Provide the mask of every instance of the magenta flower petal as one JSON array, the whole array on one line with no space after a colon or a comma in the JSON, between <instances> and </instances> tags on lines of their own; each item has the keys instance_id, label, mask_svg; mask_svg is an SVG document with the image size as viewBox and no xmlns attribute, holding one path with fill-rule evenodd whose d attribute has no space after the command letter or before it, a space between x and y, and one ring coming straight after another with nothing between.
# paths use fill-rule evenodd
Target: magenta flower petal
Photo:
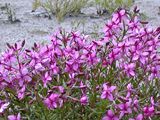
<instances>
[{"instance_id":1,"label":"magenta flower petal","mask_svg":"<svg viewBox=\"0 0 160 120\"><path fill-rule=\"evenodd\" d=\"M10 115L8 116L8 120L21 120L21 116L19 112L18 115Z\"/></svg>"}]
</instances>

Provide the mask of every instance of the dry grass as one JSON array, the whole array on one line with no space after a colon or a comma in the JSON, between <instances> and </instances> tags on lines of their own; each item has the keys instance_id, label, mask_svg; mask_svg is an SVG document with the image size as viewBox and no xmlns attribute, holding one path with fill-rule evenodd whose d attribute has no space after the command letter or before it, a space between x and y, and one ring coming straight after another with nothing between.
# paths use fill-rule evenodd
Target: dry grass
<instances>
[{"instance_id":1,"label":"dry grass","mask_svg":"<svg viewBox=\"0 0 160 120\"><path fill-rule=\"evenodd\" d=\"M65 16L71 14L76 14L80 13L81 8L82 8L87 4L88 0L47 0L44 2L43 2L40 0L35 0L33 4L33 10L35 10L39 7L43 7L47 12L47 13L51 14L55 14L56 17L58 21L62 21Z\"/></svg>"},{"instance_id":2,"label":"dry grass","mask_svg":"<svg viewBox=\"0 0 160 120\"><path fill-rule=\"evenodd\" d=\"M92 6L96 6L97 10L97 14L99 15L103 15L104 12L110 13L114 12L117 8L128 8L132 5L133 1L134 0L46 0L42 2L42 0L35 0L33 4L33 10L35 10L39 7L43 7L45 9L49 16L52 14L54 14L59 22L63 20L65 16L70 15L76 15L80 13L81 9L85 7L86 5L89 6L91 2L94 5Z\"/></svg>"},{"instance_id":3,"label":"dry grass","mask_svg":"<svg viewBox=\"0 0 160 120\"><path fill-rule=\"evenodd\" d=\"M106 10L110 13L114 12L117 8L128 8L132 5L133 1L134 0L95 0L95 2L97 6L97 13L99 14L103 14L103 10L105 9Z\"/></svg>"}]
</instances>

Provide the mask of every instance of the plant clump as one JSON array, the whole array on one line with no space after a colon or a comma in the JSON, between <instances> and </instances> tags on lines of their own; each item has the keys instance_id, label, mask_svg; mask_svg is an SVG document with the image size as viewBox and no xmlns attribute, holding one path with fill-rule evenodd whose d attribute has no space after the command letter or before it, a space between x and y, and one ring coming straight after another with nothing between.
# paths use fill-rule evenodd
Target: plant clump
<instances>
[{"instance_id":1,"label":"plant clump","mask_svg":"<svg viewBox=\"0 0 160 120\"><path fill-rule=\"evenodd\" d=\"M5 52L1 54L0 61L0 112L1 117L11 120L29 119L64 120L84 120L86 119L91 120L95 119L100 120L133 120L158 119L160 114L160 95L159 91L160 81L160 55L157 50L160 46L160 28L152 29L146 25L146 22L142 22L139 18L138 13L140 11L135 8L133 13L129 13L128 11L123 9L119 10L113 14L111 19L107 23L104 28L104 37L97 40L91 40L90 36L83 35L77 32L70 32L70 33L59 30L52 35L50 44L43 46L35 43L32 49L24 49L25 41L13 45L7 44L8 48Z\"/></svg>"},{"instance_id":2,"label":"plant clump","mask_svg":"<svg viewBox=\"0 0 160 120\"><path fill-rule=\"evenodd\" d=\"M34 0L32 7L33 11L40 7L44 8L44 9L47 13L49 18L51 18L51 15L55 15L55 16L59 22L63 20L65 16L70 16L77 15L81 13L81 9L86 7L87 6L92 6L96 8L97 14L98 16L96 17L106 14L110 14L119 8L127 8L131 7L131 6L134 1L132 0L90 0L92 1L84 0L43 0Z\"/></svg>"},{"instance_id":3,"label":"plant clump","mask_svg":"<svg viewBox=\"0 0 160 120\"><path fill-rule=\"evenodd\" d=\"M87 5L88 0L47 0L43 1L39 0L35 0L33 3L33 11L40 7L44 8L47 13L48 13L50 18L51 18L51 15L55 15L58 21L62 21L65 16L73 14L72 15L80 14L79 13L81 12L81 8L85 7L86 3Z\"/></svg>"},{"instance_id":4,"label":"plant clump","mask_svg":"<svg viewBox=\"0 0 160 120\"><path fill-rule=\"evenodd\" d=\"M9 22L12 23L21 22L19 21L21 20L17 19L15 10L13 8L9 3L6 3L5 5L0 8L2 10L2 12L3 10L6 15Z\"/></svg>"},{"instance_id":5,"label":"plant clump","mask_svg":"<svg viewBox=\"0 0 160 120\"><path fill-rule=\"evenodd\" d=\"M96 5L97 9L97 14L102 15L107 12L111 14L113 12L118 8L126 8L126 9L130 7L131 7L132 3L133 5L134 0L95 0Z\"/></svg>"}]
</instances>

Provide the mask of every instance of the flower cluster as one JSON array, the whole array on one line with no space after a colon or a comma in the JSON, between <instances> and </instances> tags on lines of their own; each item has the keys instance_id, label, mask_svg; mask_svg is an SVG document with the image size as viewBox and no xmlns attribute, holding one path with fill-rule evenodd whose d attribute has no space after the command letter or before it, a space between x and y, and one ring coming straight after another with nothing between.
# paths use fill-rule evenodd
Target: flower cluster
<instances>
[{"instance_id":1,"label":"flower cluster","mask_svg":"<svg viewBox=\"0 0 160 120\"><path fill-rule=\"evenodd\" d=\"M114 61L116 65L116 66L121 72L126 74L129 77L138 77L139 74L143 74L146 79L152 80L160 77L160 69L159 62L160 58L157 50L160 46L159 35L159 30L152 30L152 28L146 27L141 27L141 25L140 21L137 16L135 16L131 19L126 19L125 10L120 10L122 11L118 11L108 23L105 28L105 40L109 40L109 41L111 45L110 51L111 50L106 60L108 61L111 66Z\"/></svg>"},{"instance_id":2,"label":"flower cluster","mask_svg":"<svg viewBox=\"0 0 160 120\"><path fill-rule=\"evenodd\" d=\"M58 110L71 109L80 109L81 119L86 116L91 119L116 120L124 119L135 120L141 120L149 118L155 118L160 114L159 110L160 106L159 100L160 70L160 56L157 49L160 47L160 29L153 30L142 22L135 11L131 16L126 10L119 10L113 14L112 19L105 25L104 32L104 37L98 40L93 40L89 36L81 35L80 33L76 32L67 33L62 30L55 32L51 38L51 42L46 45L40 45L35 43L32 49L24 49L25 41L21 43L16 43L13 45L7 44L8 48L5 52L1 54L0 61L0 100L1 98L0 107L0 114L4 116L8 115L8 120L20 120L22 115L26 119L25 109L30 110L30 108L25 107L23 103L25 103L35 108L44 105L41 109L45 110L45 106L50 111L58 109ZM16 115L11 115L14 111L18 111Z\"/></svg>"},{"instance_id":3,"label":"flower cluster","mask_svg":"<svg viewBox=\"0 0 160 120\"><path fill-rule=\"evenodd\" d=\"M125 116L134 115L136 115L135 118L129 118L129 120L140 120L147 119L149 116L150 118L153 117L155 115L159 115L159 112L154 110L156 105L154 101L154 98L151 96L150 100L147 100L151 102L146 105L142 105L140 102L140 98L137 94L137 91L130 86L132 86L130 82L127 86L126 96L119 94L122 92L120 91L113 95L115 95L114 101L115 101L114 105L112 106L113 108L108 110L105 115L104 114L103 120L117 120L125 118ZM117 99L120 103L116 103ZM105 98L108 99L109 101L109 98Z\"/></svg>"}]
</instances>

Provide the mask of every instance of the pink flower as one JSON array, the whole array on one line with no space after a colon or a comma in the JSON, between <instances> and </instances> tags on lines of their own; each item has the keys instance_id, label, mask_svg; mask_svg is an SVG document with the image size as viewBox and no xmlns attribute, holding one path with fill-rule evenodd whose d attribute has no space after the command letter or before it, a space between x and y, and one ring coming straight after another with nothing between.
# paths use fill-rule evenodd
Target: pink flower
<instances>
[{"instance_id":1,"label":"pink flower","mask_svg":"<svg viewBox=\"0 0 160 120\"><path fill-rule=\"evenodd\" d=\"M21 120L21 116L19 112L18 115L10 115L8 116L8 120Z\"/></svg>"},{"instance_id":2,"label":"pink flower","mask_svg":"<svg viewBox=\"0 0 160 120\"><path fill-rule=\"evenodd\" d=\"M4 62L9 62L9 63L13 62L13 64L16 60L15 56L14 58L14 52L16 52L12 49L10 49L4 53L2 53L2 60L6 61Z\"/></svg>"},{"instance_id":3,"label":"pink flower","mask_svg":"<svg viewBox=\"0 0 160 120\"><path fill-rule=\"evenodd\" d=\"M153 80L154 78L159 77L160 73L159 75L160 67L158 65L156 66L152 66L154 67L149 68L151 72L151 73L148 78L149 80Z\"/></svg>"},{"instance_id":4,"label":"pink flower","mask_svg":"<svg viewBox=\"0 0 160 120\"><path fill-rule=\"evenodd\" d=\"M153 116L154 115L154 111L155 111L153 106L149 106L151 107L147 106L143 108L144 115L147 116Z\"/></svg>"},{"instance_id":5,"label":"pink flower","mask_svg":"<svg viewBox=\"0 0 160 120\"><path fill-rule=\"evenodd\" d=\"M32 79L29 75L29 71L28 70L25 66L21 66L21 68L17 74L16 75L16 76L19 81L20 88L21 87L25 84L24 83L30 82Z\"/></svg>"},{"instance_id":6,"label":"pink flower","mask_svg":"<svg viewBox=\"0 0 160 120\"><path fill-rule=\"evenodd\" d=\"M108 32L112 30L114 27L114 23L113 22L109 20L105 26L104 31L104 32Z\"/></svg>"},{"instance_id":7,"label":"pink flower","mask_svg":"<svg viewBox=\"0 0 160 120\"><path fill-rule=\"evenodd\" d=\"M150 106L146 106L143 108L144 116L150 117L154 115L155 114L154 101L153 97L151 97L150 102L151 100L151 105Z\"/></svg>"},{"instance_id":8,"label":"pink flower","mask_svg":"<svg viewBox=\"0 0 160 120\"><path fill-rule=\"evenodd\" d=\"M63 86L55 86L51 89L54 90L58 90L60 94L61 92L61 94L65 93L65 90Z\"/></svg>"},{"instance_id":9,"label":"pink flower","mask_svg":"<svg viewBox=\"0 0 160 120\"><path fill-rule=\"evenodd\" d=\"M112 96L112 92L116 89L116 86L109 86L105 83L104 85L103 83L103 91L101 95L101 99L107 99L111 101L115 100L114 99L113 94Z\"/></svg>"},{"instance_id":10,"label":"pink flower","mask_svg":"<svg viewBox=\"0 0 160 120\"><path fill-rule=\"evenodd\" d=\"M38 60L39 58L40 60L39 55L37 52L33 51L32 50L29 54L30 58L31 56L31 60L29 64L29 65L33 67L37 64ZM27 53L27 55L28 55L28 54Z\"/></svg>"},{"instance_id":11,"label":"pink flower","mask_svg":"<svg viewBox=\"0 0 160 120\"><path fill-rule=\"evenodd\" d=\"M123 8L122 10L120 10L113 14L113 16L112 20L115 24L119 24L124 16L125 16L126 12Z\"/></svg>"},{"instance_id":12,"label":"pink flower","mask_svg":"<svg viewBox=\"0 0 160 120\"><path fill-rule=\"evenodd\" d=\"M140 21L136 15L133 20L130 21L128 25L130 30L128 31L131 32L134 30L140 29L140 25L139 27L140 23Z\"/></svg>"},{"instance_id":13,"label":"pink flower","mask_svg":"<svg viewBox=\"0 0 160 120\"><path fill-rule=\"evenodd\" d=\"M53 73L53 74L57 74L59 71L59 69L57 65L55 64L57 63L55 63L51 65L51 69Z\"/></svg>"},{"instance_id":14,"label":"pink flower","mask_svg":"<svg viewBox=\"0 0 160 120\"><path fill-rule=\"evenodd\" d=\"M125 71L128 76L135 76L135 63L129 63L131 64L126 64L124 65Z\"/></svg>"},{"instance_id":15,"label":"pink flower","mask_svg":"<svg viewBox=\"0 0 160 120\"><path fill-rule=\"evenodd\" d=\"M43 77L43 81L44 87L47 87L47 83L52 80L52 79L48 72L47 71Z\"/></svg>"},{"instance_id":16,"label":"pink flower","mask_svg":"<svg viewBox=\"0 0 160 120\"><path fill-rule=\"evenodd\" d=\"M18 97L21 101L23 99L25 94L26 86L24 85L18 92Z\"/></svg>"},{"instance_id":17,"label":"pink flower","mask_svg":"<svg viewBox=\"0 0 160 120\"><path fill-rule=\"evenodd\" d=\"M127 94L126 98L129 98L133 90L132 85L130 82L127 86Z\"/></svg>"},{"instance_id":18,"label":"pink flower","mask_svg":"<svg viewBox=\"0 0 160 120\"><path fill-rule=\"evenodd\" d=\"M102 119L103 120L120 120L113 112L112 110L108 110Z\"/></svg>"},{"instance_id":19,"label":"pink flower","mask_svg":"<svg viewBox=\"0 0 160 120\"><path fill-rule=\"evenodd\" d=\"M134 118L129 118L129 120L143 120L143 115L141 114L139 114L136 118L132 119Z\"/></svg>"},{"instance_id":20,"label":"pink flower","mask_svg":"<svg viewBox=\"0 0 160 120\"><path fill-rule=\"evenodd\" d=\"M39 63L35 65L35 70L40 71L44 71L46 69L41 65L43 64Z\"/></svg>"},{"instance_id":21,"label":"pink flower","mask_svg":"<svg viewBox=\"0 0 160 120\"><path fill-rule=\"evenodd\" d=\"M108 55L110 62L111 65L113 61L117 60L119 55L120 49L119 48L115 48L115 50L114 48L112 52L111 50L111 53Z\"/></svg>"},{"instance_id":22,"label":"pink flower","mask_svg":"<svg viewBox=\"0 0 160 120\"><path fill-rule=\"evenodd\" d=\"M62 107L63 103L63 100L60 96L60 94L54 93L51 94L51 95L44 100L44 104L50 109L55 109L59 107Z\"/></svg>"},{"instance_id":23,"label":"pink flower","mask_svg":"<svg viewBox=\"0 0 160 120\"><path fill-rule=\"evenodd\" d=\"M133 101L133 108L135 112L138 112L139 106L139 102L136 97L135 97Z\"/></svg>"},{"instance_id":24,"label":"pink flower","mask_svg":"<svg viewBox=\"0 0 160 120\"><path fill-rule=\"evenodd\" d=\"M131 104L132 100L130 98L129 101L124 103L120 103L118 106L118 107L120 110L120 118L121 118L126 114L131 114L132 113Z\"/></svg>"},{"instance_id":25,"label":"pink flower","mask_svg":"<svg viewBox=\"0 0 160 120\"><path fill-rule=\"evenodd\" d=\"M79 67L79 63L77 61L73 61L71 60L66 62L66 66L65 70L68 72L72 73L73 72L78 71Z\"/></svg>"},{"instance_id":26,"label":"pink flower","mask_svg":"<svg viewBox=\"0 0 160 120\"><path fill-rule=\"evenodd\" d=\"M85 95L83 95L80 99L80 103L83 105L87 105L88 103L88 97Z\"/></svg>"},{"instance_id":27,"label":"pink flower","mask_svg":"<svg viewBox=\"0 0 160 120\"><path fill-rule=\"evenodd\" d=\"M10 103L8 102L6 103L2 101L0 101L0 114L4 112L5 109L7 109Z\"/></svg>"}]
</instances>

